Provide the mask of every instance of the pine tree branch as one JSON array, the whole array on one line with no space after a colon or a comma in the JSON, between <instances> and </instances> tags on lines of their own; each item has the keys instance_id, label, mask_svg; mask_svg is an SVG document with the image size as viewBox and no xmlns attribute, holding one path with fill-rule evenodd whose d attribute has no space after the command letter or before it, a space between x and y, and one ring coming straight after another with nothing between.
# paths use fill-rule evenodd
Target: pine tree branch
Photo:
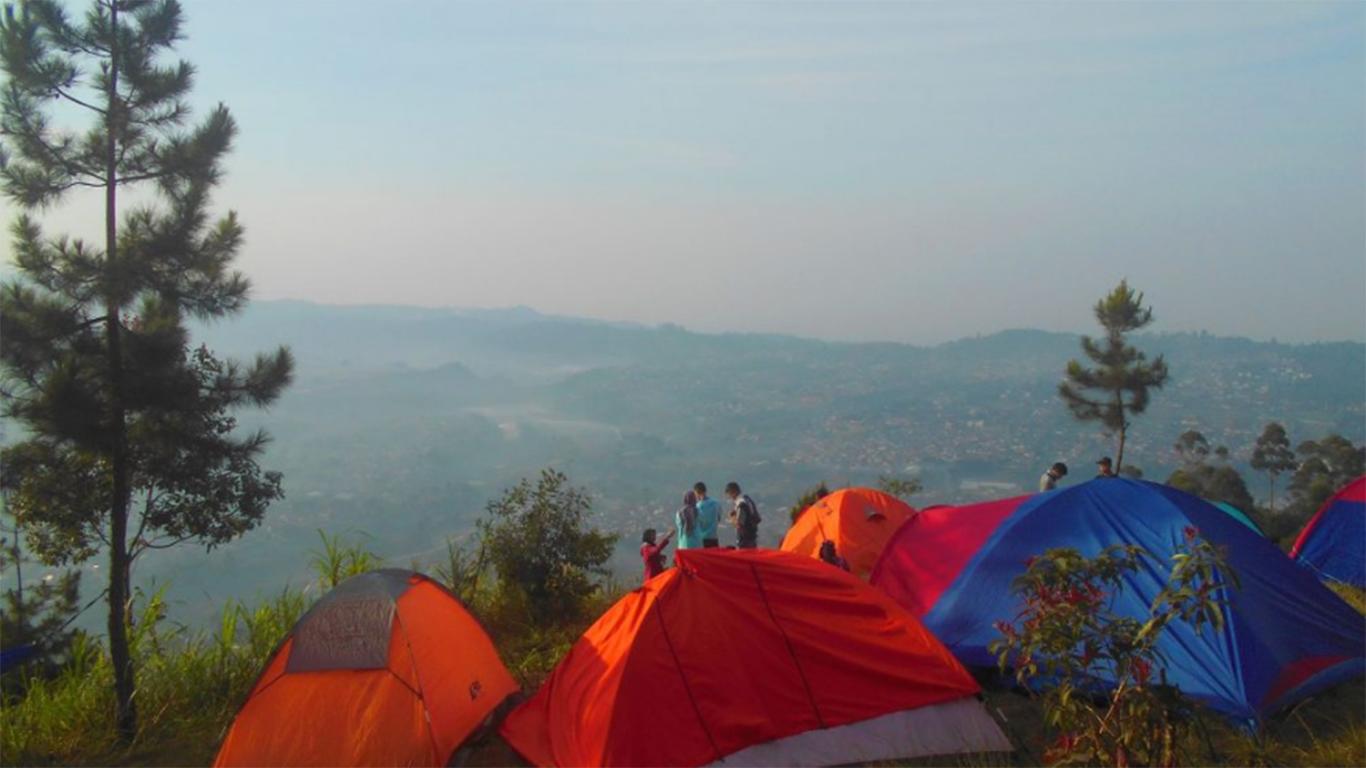
<instances>
[{"instance_id":1,"label":"pine tree branch","mask_svg":"<svg viewBox=\"0 0 1366 768\"><path fill-rule=\"evenodd\" d=\"M70 94L60 87L54 87L53 90L60 96L73 104L102 115L107 115L107 110L80 99Z\"/></svg>"},{"instance_id":2,"label":"pine tree branch","mask_svg":"<svg viewBox=\"0 0 1366 768\"><path fill-rule=\"evenodd\" d=\"M8 135L17 137L22 141L31 142L49 156L52 161L61 167L64 173L74 180L63 185L57 185L57 191L64 191L74 186L100 186L77 180L82 176L97 179L102 184L104 180L102 176L92 171L80 167L65 157L36 130L29 121L25 120L21 123L25 130L21 131L6 130L0 131L0 135Z\"/></svg>"}]
</instances>

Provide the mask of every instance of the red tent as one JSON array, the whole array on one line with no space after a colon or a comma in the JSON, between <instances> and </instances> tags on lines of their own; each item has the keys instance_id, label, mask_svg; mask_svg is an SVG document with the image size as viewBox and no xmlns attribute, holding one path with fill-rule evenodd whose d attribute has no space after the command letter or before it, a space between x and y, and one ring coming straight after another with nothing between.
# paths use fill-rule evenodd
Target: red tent
<instances>
[{"instance_id":1,"label":"red tent","mask_svg":"<svg viewBox=\"0 0 1366 768\"><path fill-rule=\"evenodd\" d=\"M500 728L504 738L527 759L538 765L590 766L599 765L695 766L721 761L737 765L829 765L968 752L1009 751L1010 745L976 698L979 687L947 650L908 613L857 578L814 559L776 550L681 550L677 566L624 597L587 630L536 695L513 712Z\"/></svg>"}]
</instances>

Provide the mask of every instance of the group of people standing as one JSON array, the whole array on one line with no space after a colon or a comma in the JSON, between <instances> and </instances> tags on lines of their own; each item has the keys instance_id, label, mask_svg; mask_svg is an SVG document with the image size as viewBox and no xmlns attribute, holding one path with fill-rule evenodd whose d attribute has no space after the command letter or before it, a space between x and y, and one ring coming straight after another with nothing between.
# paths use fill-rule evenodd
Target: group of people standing
<instances>
[{"instance_id":1,"label":"group of people standing","mask_svg":"<svg viewBox=\"0 0 1366 768\"><path fill-rule=\"evenodd\" d=\"M1068 474L1068 466L1062 462L1056 462L1040 477L1039 492L1055 490L1059 481ZM1104 456L1096 461L1098 479L1111 478L1117 477L1112 467L1112 459L1108 456Z\"/></svg>"},{"instance_id":2,"label":"group of people standing","mask_svg":"<svg viewBox=\"0 0 1366 768\"><path fill-rule=\"evenodd\" d=\"M684 494L682 507L675 513L674 527L660 538L654 528L644 530L640 552L644 566L644 577L646 581L665 570L665 551L676 532L678 549L712 548L721 546L718 530L722 521L722 503L709 497L706 484L700 481ZM758 529L761 520L757 505L751 497L744 493L737 482L732 481L726 484L724 494L731 508L726 520L736 530L736 541L733 548L746 549L757 547ZM1056 462L1040 478L1039 488L1040 492L1054 490L1060 480L1068 474L1068 466L1062 462ZM849 565L836 552L833 542L826 541L822 546L820 559L847 570ZM1106 456L1097 461L1098 478L1115 478L1110 457Z\"/></svg>"},{"instance_id":3,"label":"group of people standing","mask_svg":"<svg viewBox=\"0 0 1366 768\"><path fill-rule=\"evenodd\" d=\"M646 581L662 572L665 567L664 551L676 531L678 538L677 549L712 548L721 546L718 530L722 521L722 503L709 497L706 484L699 480L684 494L683 505L675 514L675 527L661 538L653 528L646 529L642 538L641 555L644 566L644 577ZM731 481L725 486L724 493L731 507L726 520L736 531L735 549L757 548L758 530L761 519L757 505L751 497L744 493L737 482Z\"/></svg>"}]
</instances>

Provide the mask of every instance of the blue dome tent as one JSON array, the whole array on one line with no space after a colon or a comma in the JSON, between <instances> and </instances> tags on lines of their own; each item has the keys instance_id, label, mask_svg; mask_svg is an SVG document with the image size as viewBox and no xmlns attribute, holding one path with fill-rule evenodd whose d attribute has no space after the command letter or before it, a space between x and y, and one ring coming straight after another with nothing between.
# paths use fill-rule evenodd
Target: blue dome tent
<instances>
[{"instance_id":1,"label":"blue dome tent","mask_svg":"<svg viewBox=\"0 0 1366 768\"><path fill-rule=\"evenodd\" d=\"M904 525L888 544L873 573L871 582L916 614L964 664L984 669L997 664L987 645L1000 636L993 623L1017 616L1021 606L1010 585L1025 570L1027 560L1051 548L1071 547L1090 557L1115 544L1139 545L1156 558L1129 576L1114 597L1116 613L1146 619L1153 599L1165 584L1172 555L1185 539L1184 529L1194 526L1204 538L1221 548L1240 585L1235 588L1226 580L1225 626L1198 631L1185 621L1171 624L1160 643L1168 681L1196 700L1229 717L1249 724L1323 689L1362 674L1366 666L1366 619L1250 527L1212 504L1167 486L1129 479L1098 479L1057 491L952 509L937 517L923 514Z\"/></svg>"}]
</instances>

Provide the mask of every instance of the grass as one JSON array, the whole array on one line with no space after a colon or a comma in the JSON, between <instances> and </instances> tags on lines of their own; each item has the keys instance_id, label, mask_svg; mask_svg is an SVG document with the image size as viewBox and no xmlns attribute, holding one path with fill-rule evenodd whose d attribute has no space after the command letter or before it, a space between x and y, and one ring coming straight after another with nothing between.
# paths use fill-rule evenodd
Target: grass
<instances>
[{"instance_id":1,"label":"grass","mask_svg":"<svg viewBox=\"0 0 1366 768\"><path fill-rule=\"evenodd\" d=\"M233 601L224 606L217 631L192 633L180 627L166 627L161 593L149 597L129 639L137 663L139 731L132 744L121 744L113 725L112 665L102 647L84 638L78 640L71 663L56 678L31 680L22 701L0 708L0 761L8 765L205 765L211 762L220 738L270 654L309 604L301 592L287 591L252 608Z\"/></svg>"},{"instance_id":2,"label":"grass","mask_svg":"<svg viewBox=\"0 0 1366 768\"><path fill-rule=\"evenodd\" d=\"M131 745L120 745L113 727L112 675L107 656L101 647L88 640L78 641L71 663L57 678L32 680L25 698L0 708L0 765L209 765L234 715L269 656L310 603L303 592L286 591L255 606L228 603L214 632L192 632L167 625L159 593L146 599L131 640L138 665L140 731ZM1188 764L1277 766L1366 765L1366 684L1358 681L1322 693L1269 721L1259 734L1249 735L1212 716L1202 717L1208 741L1194 728L1183 749ZM482 589L465 597L490 633L508 667L527 693L533 692L590 622L620 596L624 588L611 584L587 608L583 618L552 628L536 627L518 602ZM1013 755L972 755L907 762L896 765L1007 766L1039 764L1047 735L1038 706L1027 697L1004 691L988 691L987 704L1017 748ZM516 755L497 736L490 736L470 753L467 764L479 766L520 764ZM1366 614L1366 592L1340 587L1335 591Z\"/></svg>"}]
</instances>

